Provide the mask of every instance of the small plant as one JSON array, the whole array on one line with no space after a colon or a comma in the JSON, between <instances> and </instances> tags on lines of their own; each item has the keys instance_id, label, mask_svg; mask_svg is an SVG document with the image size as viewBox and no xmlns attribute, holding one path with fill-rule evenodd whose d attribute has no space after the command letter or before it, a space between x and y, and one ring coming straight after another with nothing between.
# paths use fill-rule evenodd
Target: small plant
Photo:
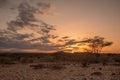
<instances>
[{"instance_id":1,"label":"small plant","mask_svg":"<svg viewBox=\"0 0 120 80\"><path fill-rule=\"evenodd\" d=\"M117 75L114 73L110 74L113 75Z\"/></svg>"},{"instance_id":2,"label":"small plant","mask_svg":"<svg viewBox=\"0 0 120 80\"><path fill-rule=\"evenodd\" d=\"M47 65L43 64L38 64L36 65L30 65L30 67L33 67L35 69L41 69L45 68L55 70L61 70L63 67L61 65L55 64L51 64Z\"/></svg>"},{"instance_id":3,"label":"small plant","mask_svg":"<svg viewBox=\"0 0 120 80\"><path fill-rule=\"evenodd\" d=\"M35 69L41 69L45 68L44 64L39 64L35 65L30 65L30 67L33 67Z\"/></svg>"},{"instance_id":4,"label":"small plant","mask_svg":"<svg viewBox=\"0 0 120 80\"><path fill-rule=\"evenodd\" d=\"M15 64L15 62L11 59L6 57L4 58L0 58L0 64L9 64L7 65Z\"/></svg>"},{"instance_id":5,"label":"small plant","mask_svg":"<svg viewBox=\"0 0 120 80\"><path fill-rule=\"evenodd\" d=\"M101 66L100 68L97 69L102 70Z\"/></svg>"},{"instance_id":6,"label":"small plant","mask_svg":"<svg viewBox=\"0 0 120 80\"><path fill-rule=\"evenodd\" d=\"M87 78L83 78L80 80L87 80Z\"/></svg>"},{"instance_id":7,"label":"small plant","mask_svg":"<svg viewBox=\"0 0 120 80\"><path fill-rule=\"evenodd\" d=\"M117 59L114 61L120 63L120 59Z\"/></svg>"},{"instance_id":8,"label":"small plant","mask_svg":"<svg viewBox=\"0 0 120 80\"><path fill-rule=\"evenodd\" d=\"M82 63L81 61L82 67L88 67L88 62L87 61L83 61Z\"/></svg>"},{"instance_id":9,"label":"small plant","mask_svg":"<svg viewBox=\"0 0 120 80\"><path fill-rule=\"evenodd\" d=\"M116 66L120 66L120 64L119 63L115 63L110 65Z\"/></svg>"},{"instance_id":10,"label":"small plant","mask_svg":"<svg viewBox=\"0 0 120 80\"><path fill-rule=\"evenodd\" d=\"M106 66L108 64L105 62L106 61L102 62L103 66Z\"/></svg>"},{"instance_id":11,"label":"small plant","mask_svg":"<svg viewBox=\"0 0 120 80\"><path fill-rule=\"evenodd\" d=\"M103 74L100 72L95 72L91 73L91 75L101 76Z\"/></svg>"},{"instance_id":12,"label":"small plant","mask_svg":"<svg viewBox=\"0 0 120 80\"><path fill-rule=\"evenodd\" d=\"M59 65L56 65L56 64L51 67L53 70L61 70L63 67Z\"/></svg>"}]
</instances>

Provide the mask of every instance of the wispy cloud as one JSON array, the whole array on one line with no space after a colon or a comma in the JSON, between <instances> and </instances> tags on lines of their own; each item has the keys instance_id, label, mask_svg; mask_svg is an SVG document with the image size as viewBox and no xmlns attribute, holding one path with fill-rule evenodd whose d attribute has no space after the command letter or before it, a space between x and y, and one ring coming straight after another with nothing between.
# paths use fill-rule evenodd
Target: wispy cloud
<instances>
[{"instance_id":1,"label":"wispy cloud","mask_svg":"<svg viewBox=\"0 0 120 80\"><path fill-rule=\"evenodd\" d=\"M38 19L36 15L40 14L42 15L46 14L50 15L49 13L49 9L51 9L51 5L50 4L42 3L38 3L35 5L31 5L28 3L24 2L20 4L18 8L18 15L15 20L12 20L7 23L8 26L7 29L0 29L0 48L1 50L5 49L13 51L21 51L26 49L27 50L31 49L44 50L63 50L66 46L70 46L78 43L80 42L75 39L72 39L68 36L60 37L54 33L51 32L56 30L54 26L49 24L48 24L40 19Z\"/></svg>"},{"instance_id":2,"label":"wispy cloud","mask_svg":"<svg viewBox=\"0 0 120 80\"><path fill-rule=\"evenodd\" d=\"M49 4L41 3L39 3L39 6L40 8L35 7L30 5L31 4L25 3L21 3L18 8L19 13L16 19L17 20L13 20L7 23L8 26L7 29L3 30L1 28L0 33L1 33L0 36L0 45L1 43L0 47L3 48L8 48L25 49L35 49L46 50L51 49L49 50L55 49L57 48L53 46L55 45L49 45L53 43L52 42L51 43L50 38L54 39L58 37L54 34L49 33L53 30L56 30L53 28L55 27L46 23L41 20L38 20L35 15L36 14L41 14L41 16L44 12L45 14L45 9L48 9L50 7ZM34 32L29 33L19 33L20 30L24 30L26 27L32 30L33 29ZM34 38L34 33L35 32L41 36L38 36L38 38ZM25 40L26 38L30 38L28 37L33 37L33 39L29 40ZM38 40L42 43L31 43L34 41L38 41Z\"/></svg>"},{"instance_id":3,"label":"wispy cloud","mask_svg":"<svg viewBox=\"0 0 120 80\"><path fill-rule=\"evenodd\" d=\"M6 6L9 1L7 0L0 0L0 8L3 8L1 7Z\"/></svg>"}]
</instances>

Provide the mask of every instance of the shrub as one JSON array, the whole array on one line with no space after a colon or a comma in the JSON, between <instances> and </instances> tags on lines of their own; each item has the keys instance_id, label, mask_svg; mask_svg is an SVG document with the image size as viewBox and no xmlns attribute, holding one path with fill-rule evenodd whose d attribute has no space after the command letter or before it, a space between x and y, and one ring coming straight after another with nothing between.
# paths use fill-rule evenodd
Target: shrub
<instances>
[{"instance_id":1,"label":"shrub","mask_svg":"<svg viewBox=\"0 0 120 80\"><path fill-rule=\"evenodd\" d=\"M45 68L44 64L39 64L35 65L30 65L30 67L33 67L35 69L41 69Z\"/></svg>"},{"instance_id":2,"label":"shrub","mask_svg":"<svg viewBox=\"0 0 120 80\"><path fill-rule=\"evenodd\" d=\"M100 72L95 72L91 73L91 75L101 76L103 74Z\"/></svg>"},{"instance_id":3,"label":"shrub","mask_svg":"<svg viewBox=\"0 0 120 80\"><path fill-rule=\"evenodd\" d=\"M83 68L84 67L88 67L88 63L86 62L81 62Z\"/></svg>"},{"instance_id":4,"label":"shrub","mask_svg":"<svg viewBox=\"0 0 120 80\"><path fill-rule=\"evenodd\" d=\"M63 67L59 65L55 64L51 67L53 70L61 70Z\"/></svg>"},{"instance_id":5,"label":"shrub","mask_svg":"<svg viewBox=\"0 0 120 80\"><path fill-rule=\"evenodd\" d=\"M4 58L0 58L0 64L15 64L13 60L11 58L7 57L2 57Z\"/></svg>"},{"instance_id":6,"label":"shrub","mask_svg":"<svg viewBox=\"0 0 120 80\"><path fill-rule=\"evenodd\" d=\"M63 67L61 65L55 64L45 64L47 65L43 64L38 64L36 65L30 65L30 67L33 67L35 69L41 69L45 68L55 70L61 70Z\"/></svg>"}]
</instances>

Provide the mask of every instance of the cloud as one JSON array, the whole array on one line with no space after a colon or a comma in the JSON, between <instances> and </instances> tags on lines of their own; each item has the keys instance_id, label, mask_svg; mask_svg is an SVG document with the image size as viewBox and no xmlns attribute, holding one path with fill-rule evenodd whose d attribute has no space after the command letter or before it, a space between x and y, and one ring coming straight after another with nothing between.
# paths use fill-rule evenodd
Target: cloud
<instances>
[{"instance_id":1,"label":"cloud","mask_svg":"<svg viewBox=\"0 0 120 80\"><path fill-rule=\"evenodd\" d=\"M16 16L16 20L13 20L7 23L8 26L7 29L4 30L0 29L0 48L5 48L9 49L7 48L23 49L31 49L48 50L54 50L59 49L53 45L51 45L52 43L53 42L49 39L54 39L58 37L57 35L51 33L51 31L55 30L54 26L48 24L41 20L38 20L35 15L38 14L46 13L44 12L47 10L44 10L49 8L49 5L44 3L39 4L39 8L34 6L31 6L30 4L23 2L25 3L21 3L18 8L19 13L17 17ZM24 30L26 28L31 30L31 32L27 32L27 30L24 34L24 32L20 32L20 30ZM39 35L36 39L34 34L35 33L39 34ZM34 42L36 42L34 41L40 41L36 43L32 43ZM29 38L33 37L32 38L32 39ZM25 40L28 39L30 40Z\"/></svg>"},{"instance_id":2,"label":"cloud","mask_svg":"<svg viewBox=\"0 0 120 80\"><path fill-rule=\"evenodd\" d=\"M47 17L52 18L56 17L60 15L59 13L55 11L56 8L54 4L51 4L47 3L49 4L44 4L40 2L37 3L38 7L42 5L43 6L45 7L39 9L43 10L44 11L40 12L41 13L37 15L41 17L42 16L43 17Z\"/></svg>"},{"instance_id":3,"label":"cloud","mask_svg":"<svg viewBox=\"0 0 120 80\"><path fill-rule=\"evenodd\" d=\"M6 5L7 5L8 1L9 0L0 0L0 8L1 8Z\"/></svg>"},{"instance_id":4,"label":"cloud","mask_svg":"<svg viewBox=\"0 0 120 80\"><path fill-rule=\"evenodd\" d=\"M19 6L18 11L19 9L19 15L18 15L16 20L10 21L8 24L8 29L14 31L16 31L17 27L24 28L22 27L28 26L35 25L30 22L34 22L37 21L34 15L35 14L37 10L33 7L32 7L27 3L21 3Z\"/></svg>"},{"instance_id":5,"label":"cloud","mask_svg":"<svg viewBox=\"0 0 120 80\"><path fill-rule=\"evenodd\" d=\"M5 33L2 35L0 35L0 45L1 43L0 48L5 48L9 49L7 48L21 49L32 49L47 50L56 50L57 48L53 46L55 45L49 45L45 43L51 43L45 38L47 37L42 37L38 40L44 41L41 43L36 43L32 44L31 41L25 41L24 38L27 38L33 35L24 34L20 35L21 34L13 34L15 35L11 34L8 30L8 33L6 30L6 32L2 30L1 32L0 30L0 33Z\"/></svg>"},{"instance_id":6,"label":"cloud","mask_svg":"<svg viewBox=\"0 0 120 80\"><path fill-rule=\"evenodd\" d=\"M78 43L78 41L74 39L72 39L68 40L65 44L65 46L68 45L73 45L77 43Z\"/></svg>"},{"instance_id":7,"label":"cloud","mask_svg":"<svg viewBox=\"0 0 120 80\"><path fill-rule=\"evenodd\" d=\"M47 9L50 7L44 3L43 5L43 3L39 4L39 8L41 4L41 8L38 9L37 7L33 6L29 5L31 4L25 3L21 3L18 8L19 12L19 13L16 20L13 20L7 23L8 25L8 29L14 31L18 31L16 30L26 27L28 27L33 28L31 27L37 28L38 32L42 32L41 31L44 33L48 33L52 30L55 30L53 26L48 24L41 20L38 20L35 15L37 14L41 14L42 16L43 13L47 13L42 9Z\"/></svg>"},{"instance_id":8,"label":"cloud","mask_svg":"<svg viewBox=\"0 0 120 80\"><path fill-rule=\"evenodd\" d=\"M44 50L62 50L67 46L73 45L79 43L79 41L72 39L68 36L66 36L59 38L59 36L54 33L51 32L56 30L54 26L46 23L44 20L43 22L40 18L42 17L37 18L39 17L35 15L41 14L42 15L48 13L47 10L51 8L50 4L40 3L38 3L36 7L36 5L31 5L25 2L24 2L20 4L18 8L18 15L15 20L12 20L7 23L8 26L7 29L0 29L0 50L5 49L13 51L20 50L27 50L31 49ZM23 32L21 31L24 30Z\"/></svg>"},{"instance_id":9,"label":"cloud","mask_svg":"<svg viewBox=\"0 0 120 80\"><path fill-rule=\"evenodd\" d=\"M62 39L66 39L71 38L69 36L66 36L62 37Z\"/></svg>"}]
</instances>

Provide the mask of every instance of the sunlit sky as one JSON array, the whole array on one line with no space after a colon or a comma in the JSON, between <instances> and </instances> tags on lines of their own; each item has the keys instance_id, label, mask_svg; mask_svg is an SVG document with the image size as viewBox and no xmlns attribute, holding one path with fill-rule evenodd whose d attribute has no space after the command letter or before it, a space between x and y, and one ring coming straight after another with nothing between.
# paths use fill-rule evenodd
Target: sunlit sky
<instances>
[{"instance_id":1,"label":"sunlit sky","mask_svg":"<svg viewBox=\"0 0 120 80\"><path fill-rule=\"evenodd\" d=\"M31 5L38 2L50 3L52 6L50 10L49 9L50 15L43 15L43 16L39 18L49 24L54 25L56 29L55 33L60 36L69 36L78 40L82 40L83 38L97 36L101 36L106 38L106 40L111 41L113 41L114 44L112 46L104 48L103 51L104 52L109 52L120 53L120 0L27 0L25 1L31 4ZM7 28L7 22L10 22L11 20L15 20L17 15L18 15L18 11L17 7L18 7L20 3L21 3L26 0L1 0L0 3L0 28L5 29L3 28ZM9 49L7 48L6 48L7 50Z\"/></svg>"}]
</instances>

